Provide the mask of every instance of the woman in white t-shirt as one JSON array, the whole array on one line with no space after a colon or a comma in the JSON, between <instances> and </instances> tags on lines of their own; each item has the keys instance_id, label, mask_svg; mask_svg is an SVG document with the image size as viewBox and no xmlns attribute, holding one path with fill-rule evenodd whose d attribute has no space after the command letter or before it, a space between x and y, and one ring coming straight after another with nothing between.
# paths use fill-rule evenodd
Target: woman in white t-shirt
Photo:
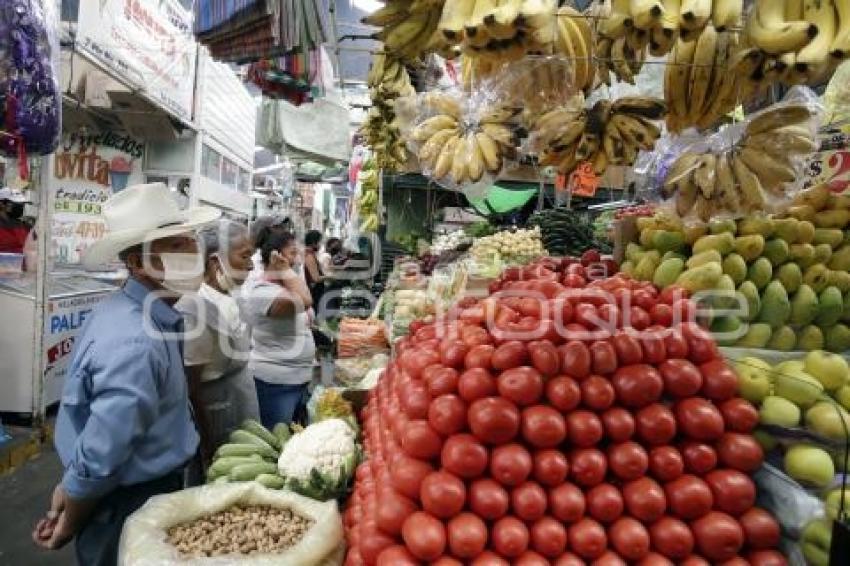
<instances>
[{"instance_id":1,"label":"woman in white t-shirt","mask_svg":"<svg viewBox=\"0 0 850 566\"><path fill-rule=\"evenodd\" d=\"M270 428L280 422L289 423L306 402L308 385L311 379L315 356L315 345L310 325L311 296L303 278L292 268L298 264L299 250L294 234L268 229L260 230L255 242L260 251L264 269L263 275L241 294L238 302L242 316L252 328L251 340L250 369L255 381L262 425Z\"/></svg>"},{"instance_id":2,"label":"woman in white t-shirt","mask_svg":"<svg viewBox=\"0 0 850 566\"><path fill-rule=\"evenodd\" d=\"M246 227L238 223L225 220L201 232L206 263L204 282L196 295L183 296L175 307L183 314L186 334L184 344L184 361L191 399L200 436L202 457L208 460L214 447L226 442L228 436L245 418L257 418L259 413L254 383L247 368L250 346L249 326L242 321L236 301L242 283L251 267L251 247Z\"/></svg>"}]
</instances>

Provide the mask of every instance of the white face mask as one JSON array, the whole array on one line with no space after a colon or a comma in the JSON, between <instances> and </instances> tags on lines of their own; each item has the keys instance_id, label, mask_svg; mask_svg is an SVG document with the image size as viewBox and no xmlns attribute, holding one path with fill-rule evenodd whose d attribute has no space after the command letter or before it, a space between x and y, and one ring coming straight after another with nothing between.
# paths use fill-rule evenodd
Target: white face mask
<instances>
[{"instance_id":1,"label":"white face mask","mask_svg":"<svg viewBox=\"0 0 850 566\"><path fill-rule=\"evenodd\" d=\"M159 256L162 263L164 277L161 285L166 289L179 294L184 294L198 291L203 281L204 269L201 255L197 253L160 253Z\"/></svg>"},{"instance_id":2,"label":"white face mask","mask_svg":"<svg viewBox=\"0 0 850 566\"><path fill-rule=\"evenodd\" d=\"M216 254L215 256L218 263L219 269L217 270L215 275L217 283L222 290L229 293L237 292L241 284L235 280L230 272L230 269L227 261L222 261L221 257Z\"/></svg>"}]
</instances>

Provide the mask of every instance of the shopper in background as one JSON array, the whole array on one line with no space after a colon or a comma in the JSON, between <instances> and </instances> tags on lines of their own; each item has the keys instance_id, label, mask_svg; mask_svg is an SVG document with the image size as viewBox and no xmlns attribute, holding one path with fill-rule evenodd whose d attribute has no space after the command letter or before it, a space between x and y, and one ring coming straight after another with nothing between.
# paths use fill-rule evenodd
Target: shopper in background
<instances>
[{"instance_id":1,"label":"shopper in background","mask_svg":"<svg viewBox=\"0 0 850 566\"><path fill-rule=\"evenodd\" d=\"M264 271L263 276L249 288L244 287L238 302L243 319L251 326L251 351L249 365L255 380L262 424L270 428L280 422L290 423L305 405L308 385L312 377L315 354L315 346L308 312L312 305L312 297L304 281L293 268L298 263L299 251L295 236L266 227L258 234L256 242L260 250Z\"/></svg>"},{"instance_id":2,"label":"shopper in background","mask_svg":"<svg viewBox=\"0 0 850 566\"><path fill-rule=\"evenodd\" d=\"M0 253L23 253L25 244L30 228L22 219L26 198L20 191L15 191L5 186L0 191Z\"/></svg>"},{"instance_id":3,"label":"shopper in background","mask_svg":"<svg viewBox=\"0 0 850 566\"><path fill-rule=\"evenodd\" d=\"M165 184L155 183L127 188L104 203L101 210L110 232L87 250L82 260L86 268L106 268L118 254L130 274L122 288L98 306L76 339L56 419L55 444L65 470L60 484L55 488L47 516L38 522L31 536L38 545L50 549L60 548L76 535L76 563L87 566L115 565L124 520L153 496L182 489L184 468L197 451L198 435L192 418L182 357L182 317L172 306L183 293L196 292L203 278L203 266L193 231L219 217L218 211L204 207L181 212Z\"/></svg>"},{"instance_id":4,"label":"shopper in background","mask_svg":"<svg viewBox=\"0 0 850 566\"><path fill-rule=\"evenodd\" d=\"M310 291L314 308L317 309L320 307L321 297L323 293L325 276L319 261L318 254L321 246L322 236L321 232L314 230L310 230L305 237L304 268L304 275L307 286Z\"/></svg>"},{"instance_id":5,"label":"shopper in background","mask_svg":"<svg viewBox=\"0 0 850 566\"><path fill-rule=\"evenodd\" d=\"M273 232L286 233L291 232L291 222L288 217L268 216L264 216L258 218L251 223L249 232L251 244L255 253L251 256L252 268L243 285L246 290L254 285L253 284L261 279L264 270L259 243L259 236L269 230Z\"/></svg>"},{"instance_id":6,"label":"shopper in background","mask_svg":"<svg viewBox=\"0 0 850 566\"><path fill-rule=\"evenodd\" d=\"M193 405L200 435L202 461L204 466L209 462L214 448L226 442L228 436L245 418L258 418L257 396L253 380L247 369L250 341L249 327L241 320L236 300L241 286L251 268L252 249L246 226L229 220L223 220L201 232L205 266L204 281L196 296L186 296L177 303L176 307L184 316L186 336L184 348L184 362L189 383L189 395Z\"/></svg>"}]
</instances>

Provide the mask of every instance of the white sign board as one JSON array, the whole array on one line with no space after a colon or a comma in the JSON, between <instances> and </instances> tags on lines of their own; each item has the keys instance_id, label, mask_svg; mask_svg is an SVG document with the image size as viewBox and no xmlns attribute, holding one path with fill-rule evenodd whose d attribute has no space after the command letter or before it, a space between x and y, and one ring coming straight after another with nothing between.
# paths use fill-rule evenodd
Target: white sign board
<instances>
[{"instance_id":1,"label":"white sign board","mask_svg":"<svg viewBox=\"0 0 850 566\"><path fill-rule=\"evenodd\" d=\"M175 116L188 120L192 119L197 44L192 34L192 14L175 0L87 0L80 3L78 20L77 41L83 49L116 72L118 76L127 79L143 90L146 94Z\"/></svg>"}]
</instances>

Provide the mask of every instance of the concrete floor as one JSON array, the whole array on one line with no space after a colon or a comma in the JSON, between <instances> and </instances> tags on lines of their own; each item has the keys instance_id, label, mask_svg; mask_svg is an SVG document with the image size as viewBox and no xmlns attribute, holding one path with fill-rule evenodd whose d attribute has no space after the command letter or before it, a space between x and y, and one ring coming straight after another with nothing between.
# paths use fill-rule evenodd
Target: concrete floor
<instances>
[{"instance_id":1,"label":"concrete floor","mask_svg":"<svg viewBox=\"0 0 850 566\"><path fill-rule=\"evenodd\" d=\"M0 566L70 566L74 564L73 541L61 550L51 552L40 550L31 540L32 529L38 519L42 517L48 508L53 487L60 477L61 467L58 457L52 446L43 446L42 453L9 474L0 475Z\"/></svg>"}]
</instances>

